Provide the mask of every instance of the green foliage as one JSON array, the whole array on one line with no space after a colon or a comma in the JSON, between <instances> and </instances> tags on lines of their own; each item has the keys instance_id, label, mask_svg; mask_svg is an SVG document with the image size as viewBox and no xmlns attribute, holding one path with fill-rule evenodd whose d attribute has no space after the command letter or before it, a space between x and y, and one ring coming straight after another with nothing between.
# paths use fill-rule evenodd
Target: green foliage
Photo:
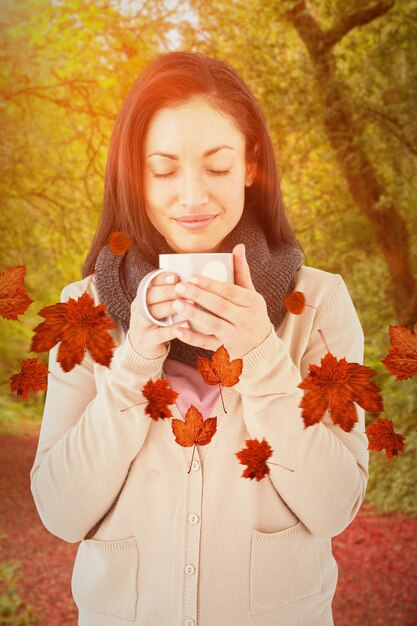
<instances>
[{"instance_id":1,"label":"green foliage","mask_svg":"<svg viewBox=\"0 0 417 626\"><path fill-rule=\"evenodd\" d=\"M29 352L33 328L44 320L36 314L41 308L59 301L60 292L65 285L82 278L82 265L96 229L103 198L103 179L108 143L117 112L128 90L139 72L167 44L167 35L172 27L167 9L158 2L149 2L140 10L125 12L117 2L74 0L52 3L42 0L27 0L23 3L3 2L0 18L4 55L4 69L0 78L0 103L3 120L0 153L0 190L2 201L0 216L0 270L17 265L26 265L25 287L34 301L25 315L15 322L0 319L0 351L3 359L18 371L22 359L35 356ZM11 374L14 370L2 368L2 374ZM41 355L42 361L46 361L47 355Z\"/></svg>"},{"instance_id":2,"label":"green foliage","mask_svg":"<svg viewBox=\"0 0 417 626\"><path fill-rule=\"evenodd\" d=\"M407 438L404 451L400 456L387 460L384 453L372 453L369 469L369 477L366 496L366 500L373 503L383 512L387 513L395 511L402 511L417 518L416 486L417 482L417 471L415 461L417 453L417 433L411 433Z\"/></svg>"},{"instance_id":3,"label":"green foliage","mask_svg":"<svg viewBox=\"0 0 417 626\"><path fill-rule=\"evenodd\" d=\"M21 562L16 561L0 562L0 619L2 625L19 626L29 626L39 622L36 616L36 612L32 604L25 605L18 593L18 582L21 577Z\"/></svg>"},{"instance_id":4,"label":"green foliage","mask_svg":"<svg viewBox=\"0 0 417 626\"><path fill-rule=\"evenodd\" d=\"M10 434L17 435L25 431L32 432L38 429L41 422L43 411L45 392L31 392L28 398L24 400L15 396L4 395L0 396L0 435Z\"/></svg>"},{"instance_id":5,"label":"green foliage","mask_svg":"<svg viewBox=\"0 0 417 626\"><path fill-rule=\"evenodd\" d=\"M416 461L417 455L417 391L414 379L397 382L393 376L385 376L385 380L376 383L382 385L385 411L378 416L393 420L395 432L406 436L404 443L404 452L388 460L384 451L378 452L370 450L369 476L366 495L366 499L379 507L382 512L401 511L417 517L417 501L416 497L417 471ZM371 416L367 414L366 426L375 421Z\"/></svg>"},{"instance_id":6,"label":"green foliage","mask_svg":"<svg viewBox=\"0 0 417 626\"><path fill-rule=\"evenodd\" d=\"M0 268L25 263L27 267L27 283L38 301L61 288L67 283L81 278L81 266L96 228L103 195L103 176L110 134L121 102L140 70L165 45L167 34L172 25L159 3L147 3L147 7L127 17L115 3L74 0L54 4L43 0L29 0L23 4L5 3L0 20L6 50L4 71L0 80L0 91L4 116L0 184L3 203L0 219Z\"/></svg>"}]
</instances>

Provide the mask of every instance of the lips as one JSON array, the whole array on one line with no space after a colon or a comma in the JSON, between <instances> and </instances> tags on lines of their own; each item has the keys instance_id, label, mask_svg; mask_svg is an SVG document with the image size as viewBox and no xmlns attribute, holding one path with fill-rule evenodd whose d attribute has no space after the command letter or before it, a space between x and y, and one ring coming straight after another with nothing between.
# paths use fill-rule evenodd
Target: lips
<instances>
[{"instance_id":1,"label":"lips","mask_svg":"<svg viewBox=\"0 0 417 626\"><path fill-rule=\"evenodd\" d=\"M187 215L176 219L178 225L185 229L189 230L199 230L204 229L208 226L214 221L217 216L216 214L201 214L197 215Z\"/></svg>"},{"instance_id":2,"label":"lips","mask_svg":"<svg viewBox=\"0 0 417 626\"><path fill-rule=\"evenodd\" d=\"M178 221L185 222L187 222L202 221L210 219L215 217L217 215L213 214L188 214L190 215L185 215L178 218L174 218Z\"/></svg>"}]
</instances>

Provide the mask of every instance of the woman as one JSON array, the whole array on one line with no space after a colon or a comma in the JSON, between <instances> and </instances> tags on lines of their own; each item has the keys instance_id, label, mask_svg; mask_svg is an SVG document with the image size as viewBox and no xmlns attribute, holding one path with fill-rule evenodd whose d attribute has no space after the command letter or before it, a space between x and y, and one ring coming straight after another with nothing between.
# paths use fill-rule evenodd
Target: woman
<instances>
[{"instance_id":1,"label":"woman","mask_svg":"<svg viewBox=\"0 0 417 626\"><path fill-rule=\"evenodd\" d=\"M31 472L31 489L40 516L48 531L68 542L80 542L71 583L81 626L302 626L329 626L333 623L331 605L337 582L337 566L331 552L331 539L351 523L364 500L368 476L368 456L363 409L356 405L358 420L349 434L333 423L327 411L320 422L306 429L299 406L304 392L297 386L326 353L323 336L334 356L362 364L365 337L342 276L302 265L300 247L286 219L270 137L257 101L235 71L224 61L189 52L171 52L155 58L135 82L120 111L111 138L105 178L105 201L101 223L84 266L84 278L63 288L61 302L87 291L97 304L103 302L117 326L111 333L117 343L109 368L95 363L87 351L83 363L65 374L56 359L57 347L50 351L50 377L37 453ZM158 265L159 253L216 252L234 253L235 285L227 285L201 276L178 291L179 277L164 272L153 279L146 301L150 312L159 320L176 311L175 302L183 303L182 315L207 330L200 334L178 323L166 328L151 323L141 314L135 293L142 278ZM181 447L174 439L169 419L150 420L141 390L149 379L166 378L180 395L171 408L175 419L182 419L192 403L206 418L217 416L217 431L209 444L196 447L190 473L192 447ZM224 413L217 386L205 385L197 368L197 356L210 356L223 344L232 359L242 358L243 369L238 384L223 389ZM245 479L235 453L251 438L266 439L274 452L269 474L259 481ZM303 292L309 305L299 316L287 312L281 300L295 289ZM121 230L135 242L125 254L115 256L107 245L110 233ZM200 221L195 229L183 224L190 218Z\"/></svg>"}]
</instances>

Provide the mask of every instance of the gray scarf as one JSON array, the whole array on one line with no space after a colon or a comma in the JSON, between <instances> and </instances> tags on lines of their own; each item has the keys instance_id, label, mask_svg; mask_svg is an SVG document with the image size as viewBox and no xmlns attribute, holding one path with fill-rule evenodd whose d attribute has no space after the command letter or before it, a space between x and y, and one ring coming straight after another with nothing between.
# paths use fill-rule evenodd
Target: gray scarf
<instances>
[{"instance_id":1,"label":"gray scarf","mask_svg":"<svg viewBox=\"0 0 417 626\"><path fill-rule=\"evenodd\" d=\"M245 209L238 223L222 242L219 252L231 252L237 243L244 243L252 280L256 289L265 299L269 316L275 329L282 323L287 311L281 301L295 289L295 274L302 265L302 254L299 248L286 243L280 243L272 249L269 248L265 235L257 220L248 209ZM95 279L100 301L106 305L108 310L118 321L126 333L130 324L130 306L136 295L139 283L145 275L159 267L148 261L135 243L124 254L114 255L107 244L101 250L97 258L95 268ZM211 357L213 351L189 345L176 338L170 341L169 358L197 367L197 356ZM157 237L159 241L158 250L160 254L175 254L164 238L157 232Z\"/></svg>"}]
</instances>

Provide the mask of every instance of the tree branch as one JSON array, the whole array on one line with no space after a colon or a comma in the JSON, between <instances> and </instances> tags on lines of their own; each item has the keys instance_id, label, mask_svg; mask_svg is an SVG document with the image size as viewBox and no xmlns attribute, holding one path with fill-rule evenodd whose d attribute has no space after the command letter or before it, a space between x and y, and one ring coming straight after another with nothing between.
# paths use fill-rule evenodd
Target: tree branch
<instances>
[{"instance_id":1,"label":"tree branch","mask_svg":"<svg viewBox=\"0 0 417 626\"><path fill-rule=\"evenodd\" d=\"M12 101L17 104L20 96L31 96L51 102L60 107L64 107L66 110L85 114L91 116L92 114L97 118L99 117L113 121L115 118L115 114L105 110L92 110L90 103L88 101L86 107L75 105L70 98L56 97L47 93L50 90L62 87L66 87L75 90L75 81L68 80L61 83L63 84L49 85L38 85L33 87L29 86L9 91L0 91L0 97L7 101ZM82 81L96 84L98 81ZM79 89L77 93L81 93Z\"/></svg>"},{"instance_id":2,"label":"tree branch","mask_svg":"<svg viewBox=\"0 0 417 626\"><path fill-rule=\"evenodd\" d=\"M319 23L308 10L305 0L291 0L291 7L285 11L286 17L294 26L299 33L310 53L315 56L324 55L349 32L357 27L365 25L386 14L395 4L396 0L380 0L369 6L347 14L341 17L339 21L326 31L322 30Z\"/></svg>"},{"instance_id":3,"label":"tree branch","mask_svg":"<svg viewBox=\"0 0 417 626\"><path fill-rule=\"evenodd\" d=\"M395 0L381 0L372 5L344 15L333 27L323 32L324 43L324 48L328 50L341 40L348 33L355 28L365 25L386 14L395 4Z\"/></svg>"},{"instance_id":4,"label":"tree branch","mask_svg":"<svg viewBox=\"0 0 417 626\"><path fill-rule=\"evenodd\" d=\"M316 57L320 50L323 39L323 32L319 24L315 19L308 11L305 0L292 0L290 4L292 8L286 8L285 13L286 19L293 25L300 35L311 55Z\"/></svg>"},{"instance_id":5,"label":"tree branch","mask_svg":"<svg viewBox=\"0 0 417 626\"><path fill-rule=\"evenodd\" d=\"M372 117L383 120L387 123L385 125L389 130L389 132L405 146L413 155L417 156L417 145L415 144L406 137L403 131L404 125L401 124L395 119L384 112L374 109L370 107L365 107L364 110L369 113L370 113ZM397 132L393 129L393 125L398 130Z\"/></svg>"}]
</instances>

